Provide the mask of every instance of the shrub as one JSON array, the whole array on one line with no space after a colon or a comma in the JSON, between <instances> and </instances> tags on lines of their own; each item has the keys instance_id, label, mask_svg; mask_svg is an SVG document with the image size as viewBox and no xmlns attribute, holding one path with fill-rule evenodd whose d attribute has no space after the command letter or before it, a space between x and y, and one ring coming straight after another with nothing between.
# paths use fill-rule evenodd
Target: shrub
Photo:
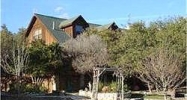
<instances>
[{"instance_id":1,"label":"shrub","mask_svg":"<svg viewBox=\"0 0 187 100\"><path fill-rule=\"evenodd\" d=\"M110 86L111 93L112 92L117 92L117 82L113 82L112 80L112 84L111 82L109 86Z\"/></svg>"},{"instance_id":2,"label":"shrub","mask_svg":"<svg viewBox=\"0 0 187 100\"><path fill-rule=\"evenodd\" d=\"M31 84L27 84L25 88L25 92L34 93L46 93L47 91L47 89L45 87Z\"/></svg>"},{"instance_id":3,"label":"shrub","mask_svg":"<svg viewBox=\"0 0 187 100\"><path fill-rule=\"evenodd\" d=\"M117 82L111 81L113 82L104 84L103 82L99 82L98 91L98 92L117 92ZM129 88L127 84L124 84L123 89L124 87L124 92L130 91L129 90ZM104 89L107 88L107 90ZM109 88L108 89L108 87L109 87ZM103 91L103 90L104 90L105 91Z\"/></svg>"},{"instance_id":4,"label":"shrub","mask_svg":"<svg viewBox=\"0 0 187 100\"><path fill-rule=\"evenodd\" d=\"M123 88L124 86L124 92L130 91L129 90L129 88L127 84L124 84Z\"/></svg>"},{"instance_id":5,"label":"shrub","mask_svg":"<svg viewBox=\"0 0 187 100\"><path fill-rule=\"evenodd\" d=\"M100 82L99 81L98 92L101 92L104 85L104 83Z\"/></svg>"},{"instance_id":6,"label":"shrub","mask_svg":"<svg viewBox=\"0 0 187 100\"><path fill-rule=\"evenodd\" d=\"M12 83L11 85L10 83L10 88L9 92L12 93L18 93L18 91L22 92L21 88L20 90L21 87L19 83Z\"/></svg>"}]
</instances>

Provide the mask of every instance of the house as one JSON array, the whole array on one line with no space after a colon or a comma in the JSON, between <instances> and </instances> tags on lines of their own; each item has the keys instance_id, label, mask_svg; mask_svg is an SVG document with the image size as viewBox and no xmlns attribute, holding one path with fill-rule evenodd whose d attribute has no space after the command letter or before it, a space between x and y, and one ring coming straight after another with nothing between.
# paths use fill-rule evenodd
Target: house
<instances>
[{"instance_id":1,"label":"house","mask_svg":"<svg viewBox=\"0 0 187 100\"><path fill-rule=\"evenodd\" d=\"M80 34L87 28L89 27L93 27L99 30L103 30L108 29L114 30L118 29L118 26L113 22L109 24L104 25L100 25L91 23L88 23L81 15L68 19L60 18L49 16L38 14L34 14L28 27L25 35L28 43L29 44L33 41L38 40L36 39L41 39L48 45L53 43L57 43L61 44L68 40L70 38L75 38ZM86 86L85 82L89 80L83 77L87 77L88 76L83 76L77 73L72 69L74 68L66 68L66 71L63 73L59 73L59 76L55 76L56 79L51 79L51 81L44 84L48 84L48 88L50 92L53 90L55 90L57 88L59 90L76 91L80 89L82 87Z\"/></svg>"}]
</instances>

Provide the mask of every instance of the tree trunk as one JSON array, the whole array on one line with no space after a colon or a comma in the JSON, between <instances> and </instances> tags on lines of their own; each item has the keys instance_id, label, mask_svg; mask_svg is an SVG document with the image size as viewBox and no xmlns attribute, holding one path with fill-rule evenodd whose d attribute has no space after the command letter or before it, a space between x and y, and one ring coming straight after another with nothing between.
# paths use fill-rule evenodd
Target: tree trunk
<instances>
[{"instance_id":1,"label":"tree trunk","mask_svg":"<svg viewBox=\"0 0 187 100\"><path fill-rule=\"evenodd\" d=\"M167 100L167 95L168 94L164 93L164 100Z\"/></svg>"},{"instance_id":2,"label":"tree trunk","mask_svg":"<svg viewBox=\"0 0 187 100\"><path fill-rule=\"evenodd\" d=\"M174 97L175 99L175 89L170 89L169 91L168 89L168 94L171 95L172 100Z\"/></svg>"},{"instance_id":3,"label":"tree trunk","mask_svg":"<svg viewBox=\"0 0 187 100\"><path fill-rule=\"evenodd\" d=\"M57 75L55 77L56 89L56 91L59 91L60 89L60 77L61 76Z\"/></svg>"},{"instance_id":4,"label":"tree trunk","mask_svg":"<svg viewBox=\"0 0 187 100\"><path fill-rule=\"evenodd\" d=\"M151 88L152 90L152 88L149 82L148 82L147 86L148 84L148 89L151 94L152 92Z\"/></svg>"},{"instance_id":5,"label":"tree trunk","mask_svg":"<svg viewBox=\"0 0 187 100\"><path fill-rule=\"evenodd\" d=\"M167 100L167 90L168 90L164 84L163 92L164 94L164 100Z\"/></svg>"},{"instance_id":6,"label":"tree trunk","mask_svg":"<svg viewBox=\"0 0 187 100\"><path fill-rule=\"evenodd\" d=\"M19 85L17 86L16 86L18 93L18 97L20 93L20 84L21 84L20 80L20 76L16 76L16 85Z\"/></svg>"},{"instance_id":7,"label":"tree trunk","mask_svg":"<svg viewBox=\"0 0 187 100\"><path fill-rule=\"evenodd\" d=\"M158 85L157 84L155 86L157 94L159 92Z\"/></svg>"}]
</instances>

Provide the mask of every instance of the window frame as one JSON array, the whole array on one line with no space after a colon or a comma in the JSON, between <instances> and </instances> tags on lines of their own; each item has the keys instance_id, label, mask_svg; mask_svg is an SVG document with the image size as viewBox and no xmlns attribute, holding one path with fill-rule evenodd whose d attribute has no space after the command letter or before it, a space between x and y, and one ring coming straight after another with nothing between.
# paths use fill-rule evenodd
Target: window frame
<instances>
[{"instance_id":1,"label":"window frame","mask_svg":"<svg viewBox=\"0 0 187 100\"><path fill-rule=\"evenodd\" d=\"M34 31L33 38L35 40L42 39L42 29L37 29Z\"/></svg>"},{"instance_id":2,"label":"window frame","mask_svg":"<svg viewBox=\"0 0 187 100\"><path fill-rule=\"evenodd\" d=\"M76 35L80 35L83 31L84 29L82 25L75 25L75 31Z\"/></svg>"}]
</instances>

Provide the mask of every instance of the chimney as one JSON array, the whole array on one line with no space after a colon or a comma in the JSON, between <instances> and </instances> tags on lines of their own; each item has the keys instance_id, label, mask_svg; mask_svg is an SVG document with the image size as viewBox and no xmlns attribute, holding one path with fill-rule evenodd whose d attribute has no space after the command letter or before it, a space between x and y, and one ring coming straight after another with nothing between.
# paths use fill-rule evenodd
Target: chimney
<instances>
[{"instance_id":1,"label":"chimney","mask_svg":"<svg viewBox=\"0 0 187 100\"><path fill-rule=\"evenodd\" d=\"M55 22L53 20L53 24L52 28L54 31L55 27Z\"/></svg>"}]
</instances>

